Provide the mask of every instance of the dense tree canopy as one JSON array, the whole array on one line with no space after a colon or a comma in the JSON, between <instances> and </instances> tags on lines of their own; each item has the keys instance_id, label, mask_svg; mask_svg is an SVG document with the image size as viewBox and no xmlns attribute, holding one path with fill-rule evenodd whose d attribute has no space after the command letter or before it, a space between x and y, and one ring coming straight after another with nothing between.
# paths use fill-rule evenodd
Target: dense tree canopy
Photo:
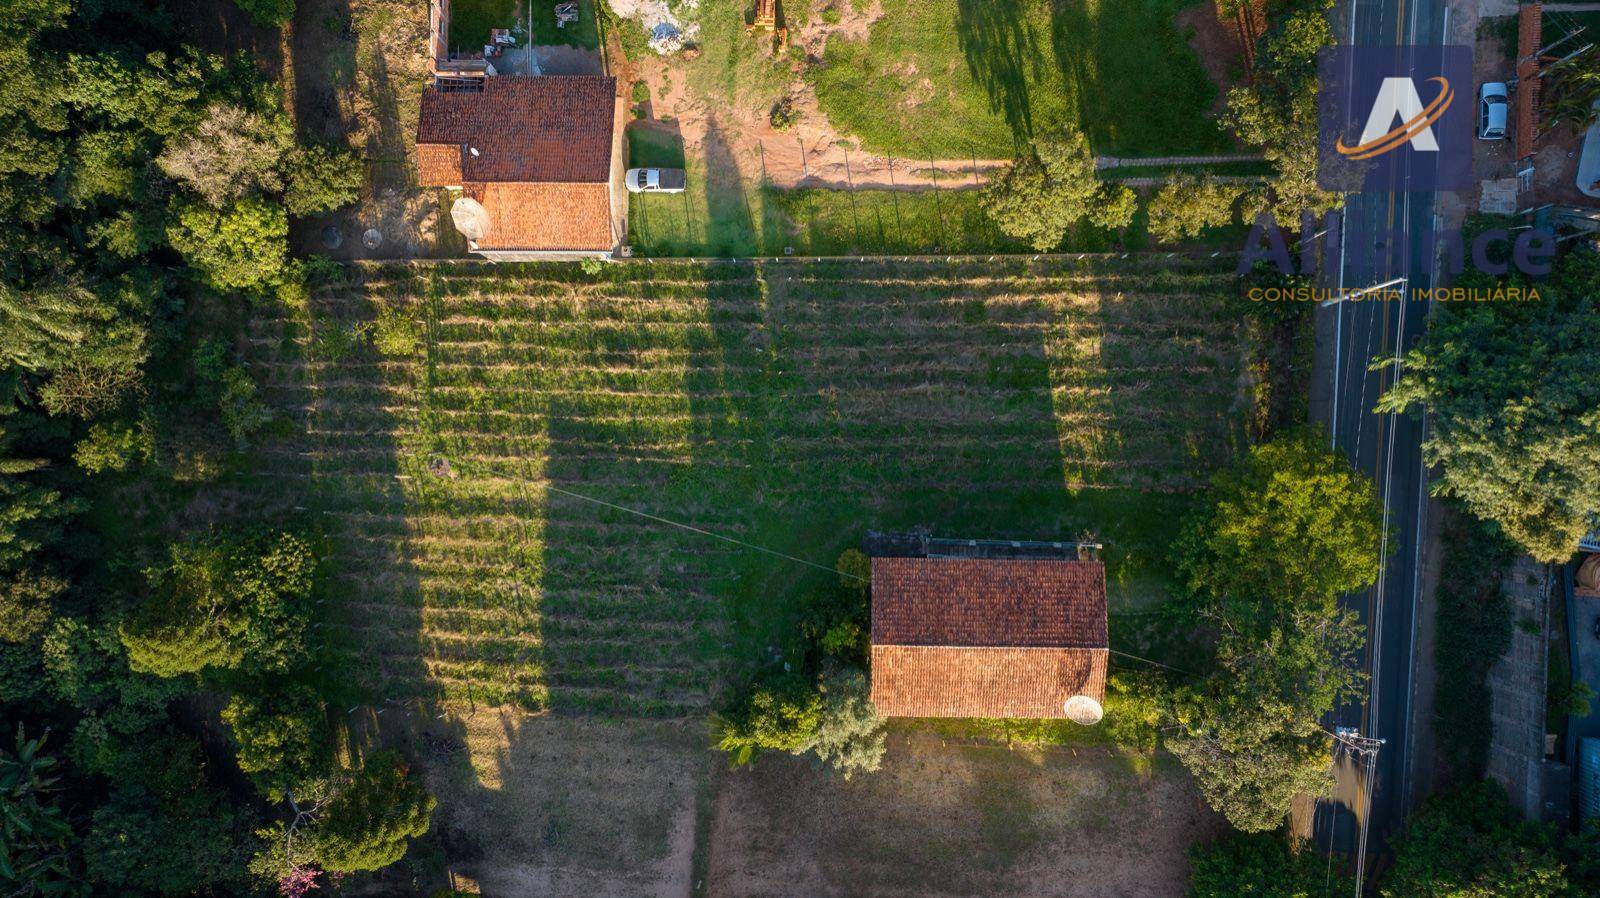
<instances>
[{"instance_id":1,"label":"dense tree canopy","mask_svg":"<svg viewBox=\"0 0 1600 898\"><path fill-rule=\"evenodd\" d=\"M1276 172L1271 182L1271 210L1282 223L1297 223L1302 212L1320 214L1339 205L1339 196L1318 187L1318 51L1334 43L1325 0L1300 0L1274 16L1266 31L1258 38L1255 65L1249 83L1230 88L1224 120L1246 143L1259 147Z\"/></svg>"},{"instance_id":2,"label":"dense tree canopy","mask_svg":"<svg viewBox=\"0 0 1600 898\"><path fill-rule=\"evenodd\" d=\"M1548 830L1522 821L1496 783L1478 783L1435 798L1410 819L1394 844L1395 862L1382 887L1384 898L1554 898L1575 894L1566 877L1558 843Z\"/></svg>"},{"instance_id":3,"label":"dense tree canopy","mask_svg":"<svg viewBox=\"0 0 1600 898\"><path fill-rule=\"evenodd\" d=\"M1294 845L1281 835L1256 834L1234 836L1191 849L1190 898L1311 898L1315 896L1348 894L1352 885L1339 871L1331 870L1323 856L1306 845Z\"/></svg>"},{"instance_id":4,"label":"dense tree canopy","mask_svg":"<svg viewBox=\"0 0 1600 898\"><path fill-rule=\"evenodd\" d=\"M1600 508L1600 355L1593 350L1593 335L1600 330L1600 252L1577 248L1560 260L1536 302L1449 303L1438 310L1421 345L1405 355L1395 386L1380 401L1381 410L1426 409L1434 416L1424 448L1427 460L1443 469L1436 490L1459 499L1475 515L1498 524L1509 537L1539 561L1564 562L1575 550L1579 539L1596 527Z\"/></svg>"},{"instance_id":5,"label":"dense tree canopy","mask_svg":"<svg viewBox=\"0 0 1600 898\"><path fill-rule=\"evenodd\" d=\"M1313 433L1292 433L1255 447L1236 466L1217 474L1201 510L1189 521L1174 548L1195 624L1214 633L1214 666L1205 678L1176 687L1168 698L1175 725L1165 743L1187 766L1209 802L1241 830L1254 833L1278 826L1296 793L1322 794L1331 782L1331 739L1322 726L1323 717L1339 703L1357 697L1364 678L1356 666L1363 633L1354 614L1338 606L1339 595L1368 586L1377 576L1381 537L1380 511L1374 489Z\"/></svg>"},{"instance_id":6,"label":"dense tree canopy","mask_svg":"<svg viewBox=\"0 0 1600 898\"><path fill-rule=\"evenodd\" d=\"M426 834L436 800L408 775L398 757L390 753L382 753L371 758L332 799L320 815L315 832L315 855L323 868L337 872L351 872L375 870L395 862L404 855L408 841Z\"/></svg>"},{"instance_id":7,"label":"dense tree canopy","mask_svg":"<svg viewBox=\"0 0 1600 898\"><path fill-rule=\"evenodd\" d=\"M1101 186L1096 176L1095 162L1086 139L1079 131L1069 130L1059 137L1037 138L1026 153L988 183L984 190L983 207L1003 233L1026 242L1041 252L1056 249L1076 224L1088 220L1105 227L1124 227L1132 220L1132 196L1126 187Z\"/></svg>"},{"instance_id":8,"label":"dense tree canopy","mask_svg":"<svg viewBox=\"0 0 1600 898\"><path fill-rule=\"evenodd\" d=\"M1178 543L1178 567L1186 587L1194 594L1210 597L1248 599L1265 607L1266 602L1305 599L1319 601L1363 588L1378 576L1381 537L1381 512L1373 485L1312 433L1299 433L1252 447L1243 462L1218 474L1212 484L1207 510L1186 525Z\"/></svg>"}]
</instances>

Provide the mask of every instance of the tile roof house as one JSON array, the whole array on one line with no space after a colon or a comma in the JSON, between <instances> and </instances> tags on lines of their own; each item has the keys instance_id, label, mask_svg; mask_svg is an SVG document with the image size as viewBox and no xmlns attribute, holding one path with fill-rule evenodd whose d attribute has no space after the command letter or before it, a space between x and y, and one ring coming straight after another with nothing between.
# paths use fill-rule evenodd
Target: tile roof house
<instances>
[{"instance_id":1,"label":"tile roof house","mask_svg":"<svg viewBox=\"0 0 1600 898\"><path fill-rule=\"evenodd\" d=\"M885 716L1024 718L1065 718L1088 724L1100 720L1108 657L1107 610L1104 566L1099 561L1043 557L873 557L871 564L871 699Z\"/></svg>"},{"instance_id":2,"label":"tile roof house","mask_svg":"<svg viewBox=\"0 0 1600 898\"><path fill-rule=\"evenodd\" d=\"M452 213L471 250L490 259L505 261L609 256L621 242L619 125L615 78L603 76L503 76L482 78L480 89L450 90L430 86L423 94L417 134L417 165L421 186L454 188L462 192Z\"/></svg>"}]
</instances>

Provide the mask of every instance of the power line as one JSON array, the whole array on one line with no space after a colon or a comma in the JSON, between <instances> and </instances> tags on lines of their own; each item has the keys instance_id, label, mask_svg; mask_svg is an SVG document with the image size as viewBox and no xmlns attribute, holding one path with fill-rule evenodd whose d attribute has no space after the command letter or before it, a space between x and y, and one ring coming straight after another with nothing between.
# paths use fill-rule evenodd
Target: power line
<instances>
[{"instance_id":1,"label":"power line","mask_svg":"<svg viewBox=\"0 0 1600 898\"><path fill-rule=\"evenodd\" d=\"M698 534L727 542L814 568L863 582L870 582L865 577L738 539L625 506L594 498L552 485L546 484L545 488L549 491L605 507L621 511Z\"/></svg>"}]
</instances>

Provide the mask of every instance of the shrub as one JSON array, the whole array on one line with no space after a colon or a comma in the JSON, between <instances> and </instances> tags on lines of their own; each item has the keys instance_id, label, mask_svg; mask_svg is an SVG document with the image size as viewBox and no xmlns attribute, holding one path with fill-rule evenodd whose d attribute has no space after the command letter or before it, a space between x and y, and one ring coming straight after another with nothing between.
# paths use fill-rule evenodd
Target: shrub
<instances>
[{"instance_id":1,"label":"shrub","mask_svg":"<svg viewBox=\"0 0 1600 898\"><path fill-rule=\"evenodd\" d=\"M294 0L234 0L241 10L247 13L255 24L264 27L273 27L285 25L292 19L295 7Z\"/></svg>"},{"instance_id":2,"label":"shrub","mask_svg":"<svg viewBox=\"0 0 1600 898\"><path fill-rule=\"evenodd\" d=\"M822 698L803 677L786 675L768 678L752 685L729 712L715 716L713 721L717 747L731 755L732 763L736 766L748 765L763 751L804 752L811 743L820 725Z\"/></svg>"},{"instance_id":3,"label":"shrub","mask_svg":"<svg viewBox=\"0 0 1600 898\"><path fill-rule=\"evenodd\" d=\"M275 419L273 412L258 396L258 387L245 369L240 366L231 366L223 372L218 407L223 426L232 439L235 447L240 450L247 449L258 433Z\"/></svg>"},{"instance_id":4,"label":"shrub","mask_svg":"<svg viewBox=\"0 0 1600 898\"><path fill-rule=\"evenodd\" d=\"M769 123L774 130L783 133L790 131L798 121L798 113L790 96L785 95L776 101L769 110Z\"/></svg>"},{"instance_id":5,"label":"shrub","mask_svg":"<svg viewBox=\"0 0 1600 898\"><path fill-rule=\"evenodd\" d=\"M151 433L142 427L125 424L95 424L76 446L73 455L75 463L86 472L92 474L108 471L123 471L133 462L150 458L154 450L154 442Z\"/></svg>"},{"instance_id":6,"label":"shrub","mask_svg":"<svg viewBox=\"0 0 1600 898\"><path fill-rule=\"evenodd\" d=\"M867 679L861 671L853 668L842 668L825 677L820 686L822 701L816 732L800 750L812 752L823 763L840 772L847 780L856 772L877 772L885 752L884 720L870 701Z\"/></svg>"},{"instance_id":7,"label":"shrub","mask_svg":"<svg viewBox=\"0 0 1600 898\"><path fill-rule=\"evenodd\" d=\"M364 180L364 167L357 154L346 148L313 144L295 148L286 157L286 187L283 201L290 214L304 216L330 211L352 203L357 199Z\"/></svg>"},{"instance_id":8,"label":"shrub","mask_svg":"<svg viewBox=\"0 0 1600 898\"><path fill-rule=\"evenodd\" d=\"M379 313L373 325L373 345L383 356L391 358L406 358L414 355L423 341L422 325L404 310L393 306L385 306Z\"/></svg>"}]
</instances>

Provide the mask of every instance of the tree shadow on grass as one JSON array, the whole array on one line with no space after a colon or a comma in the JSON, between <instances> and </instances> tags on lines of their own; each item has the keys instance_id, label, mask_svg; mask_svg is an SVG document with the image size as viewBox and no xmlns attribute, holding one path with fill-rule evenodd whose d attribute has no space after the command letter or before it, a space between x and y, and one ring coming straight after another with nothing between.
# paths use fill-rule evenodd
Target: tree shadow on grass
<instances>
[{"instance_id":1,"label":"tree shadow on grass","mask_svg":"<svg viewBox=\"0 0 1600 898\"><path fill-rule=\"evenodd\" d=\"M1034 127L1028 82L1030 76L1039 78L1039 37L1027 18L1028 0L959 0L957 28L959 43L971 75L987 92L991 110L1004 116L1019 146L1032 138Z\"/></svg>"}]
</instances>

